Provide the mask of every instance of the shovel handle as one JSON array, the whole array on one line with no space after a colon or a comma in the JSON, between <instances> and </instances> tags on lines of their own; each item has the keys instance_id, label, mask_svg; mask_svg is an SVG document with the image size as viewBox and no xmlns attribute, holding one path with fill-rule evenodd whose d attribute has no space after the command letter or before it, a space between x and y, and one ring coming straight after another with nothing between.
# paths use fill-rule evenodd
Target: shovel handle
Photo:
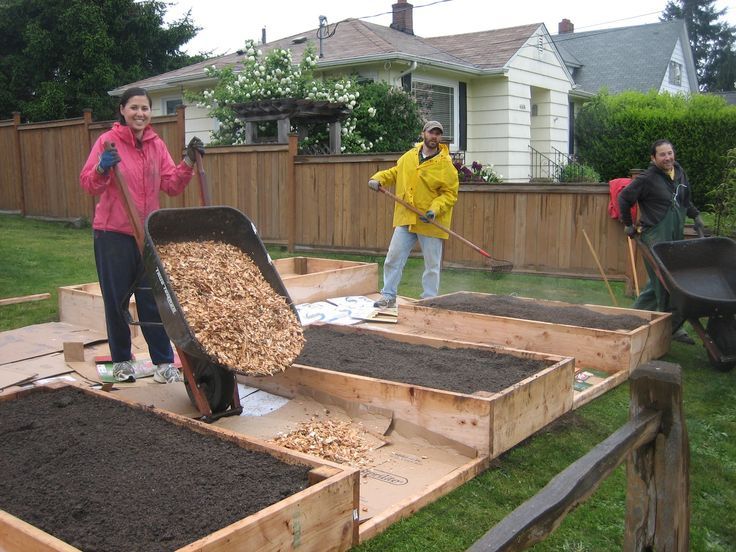
<instances>
[{"instance_id":1,"label":"shovel handle","mask_svg":"<svg viewBox=\"0 0 736 552\"><path fill-rule=\"evenodd\" d=\"M482 255L490 259L493 257L487 252L475 244L448 228L432 219L427 219L428 222L443 231L453 236L472 248ZM378 190L386 195L404 207L422 217L426 216L423 212L386 189L385 187L379 185Z\"/></svg>"},{"instance_id":2,"label":"shovel handle","mask_svg":"<svg viewBox=\"0 0 736 552\"><path fill-rule=\"evenodd\" d=\"M133 231L133 236L140 252L142 252L144 247L144 233L139 213L130 195L129 188L125 179L117 164L114 167L115 182L122 199L123 206ZM114 147L114 144L106 141L104 144L105 151Z\"/></svg>"},{"instance_id":3,"label":"shovel handle","mask_svg":"<svg viewBox=\"0 0 736 552\"><path fill-rule=\"evenodd\" d=\"M201 154L197 151L195 154L196 158L195 160L198 176L201 206L209 206L211 203L211 199L210 192L205 172L203 166L203 162Z\"/></svg>"}]
</instances>

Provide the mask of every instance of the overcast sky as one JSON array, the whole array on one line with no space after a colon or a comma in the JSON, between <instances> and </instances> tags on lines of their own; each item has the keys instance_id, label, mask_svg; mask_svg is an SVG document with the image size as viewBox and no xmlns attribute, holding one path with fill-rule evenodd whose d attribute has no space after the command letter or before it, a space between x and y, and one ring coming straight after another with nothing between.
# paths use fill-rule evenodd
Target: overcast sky
<instances>
[{"instance_id":1,"label":"overcast sky","mask_svg":"<svg viewBox=\"0 0 736 552\"><path fill-rule=\"evenodd\" d=\"M395 0L315 0L168 0L172 3L167 12L167 21L181 18L190 8L194 23L203 29L183 49L188 53L211 52L216 55L232 52L240 48L246 39L260 40L262 27L266 28L267 41L273 40L318 28L320 15L325 15L330 25L347 18L359 18L369 22L387 26L391 23L391 7ZM414 34L425 37L489 30L540 22L545 24L550 34L557 34L559 20L569 18L575 26L575 31L586 31L609 27L636 25L656 22L667 4L666 0L618 0L605 3L593 0L523 0L495 2L491 0L413 0ZM736 0L716 0L717 9L728 8L726 18L729 24L736 25Z\"/></svg>"}]
</instances>

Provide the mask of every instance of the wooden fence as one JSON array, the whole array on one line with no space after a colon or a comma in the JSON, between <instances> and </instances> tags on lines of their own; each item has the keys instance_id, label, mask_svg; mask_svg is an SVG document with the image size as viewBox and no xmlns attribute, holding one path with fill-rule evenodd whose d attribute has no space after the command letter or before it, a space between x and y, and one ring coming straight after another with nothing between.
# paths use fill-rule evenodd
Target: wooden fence
<instances>
[{"instance_id":1,"label":"wooden fence","mask_svg":"<svg viewBox=\"0 0 736 552\"><path fill-rule=\"evenodd\" d=\"M375 171L393 166L398 154L303 156L296 155L296 138L291 136L289 144L209 147L204 162L214 204L230 205L246 213L256 224L264 242L288 245L291 251L306 250L385 254L390 240L393 205L388 197L368 190L367 181ZM609 193L606 184L573 184L541 185L497 184L491 185L462 185L451 228L498 258L512 261L516 271L596 277L601 277L595 259L581 232L585 230L608 278L620 278L630 273L626 244L621 225L607 216ZM93 123L89 111L80 119L20 125L19 117L0 123L0 147L15 153L8 162L0 165L0 210L32 216L68 219L93 216L94 200L80 190L78 176L92 143L112 122ZM166 142L174 160L180 159L184 140L184 112L180 109L175 116L154 118L154 127ZM485 258L461 242L452 238L446 242L445 265L484 268ZM190 186L181 197L162 197L162 207L191 207L200 205L196 186Z\"/></svg>"},{"instance_id":2,"label":"wooden fence","mask_svg":"<svg viewBox=\"0 0 736 552\"><path fill-rule=\"evenodd\" d=\"M634 370L630 376L631 390L629 421L585 456L556 476L545 488L506 517L467 550L474 552L519 551L545 539L562 521L567 514L589 497L606 477L626 460L627 466L627 488L624 551L655 551L686 552L689 548L690 503L689 498L689 444L682 403L682 378L680 366L660 361L652 361Z\"/></svg>"}]
</instances>

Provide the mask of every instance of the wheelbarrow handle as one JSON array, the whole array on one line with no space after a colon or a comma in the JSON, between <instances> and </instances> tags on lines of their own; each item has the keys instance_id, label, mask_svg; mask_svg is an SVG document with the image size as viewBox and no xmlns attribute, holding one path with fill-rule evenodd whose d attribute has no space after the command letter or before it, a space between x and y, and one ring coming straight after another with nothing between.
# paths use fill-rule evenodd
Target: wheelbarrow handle
<instances>
[{"instance_id":1,"label":"wheelbarrow handle","mask_svg":"<svg viewBox=\"0 0 736 552\"><path fill-rule=\"evenodd\" d=\"M655 258L648 244L643 241L638 233L637 233L633 239L635 240L646 260L654 271L658 279L669 294L669 289L661 271L660 265Z\"/></svg>"},{"instance_id":2,"label":"wheelbarrow handle","mask_svg":"<svg viewBox=\"0 0 736 552\"><path fill-rule=\"evenodd\" d=\"M482 255L490 259L493 257L487 252L478 246L457 233L432 219L427 219L428 222L443 231L453 236L472 248ZM426 213L424 213L413 205L400 198L388 190L384 187L379 185L378 190L409 210L413 212L421 217L425 217Z\"/></svg>"}]
</instances>

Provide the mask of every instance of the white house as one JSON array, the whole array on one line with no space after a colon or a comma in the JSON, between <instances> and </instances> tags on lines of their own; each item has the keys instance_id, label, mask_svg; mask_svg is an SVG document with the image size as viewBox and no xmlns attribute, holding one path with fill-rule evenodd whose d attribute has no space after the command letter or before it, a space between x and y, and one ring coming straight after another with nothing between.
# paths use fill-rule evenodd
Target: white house
<instances>
[{"instance_id":1,"label":"white house","mask_svg":"<svg viewBox=\"0 0 736 552\"><path fill-rule=\"evenodd\" d=\"M264 44L260 49L289 48L295 60L300 60L308 42L314 44L320 55L316 71L317 76L351 73L365 79L385 81L431 99L431 118L442 122L452 152L464 152L466 162L492 163L507 182L528 182L535 174L535 158L574 152L573 120L576 107L598 91L598 81L587 78L607 61L588 60L575 47L580 33L551 37L543 23L466 34L427 38L416 36L413 31L412 4L399 0L393 6L393 23L387 27L355 19L343 20L321 33L316 29ZM184 89L201 90L215 84L204 72L204 66L238 66L243 54L236 52L120 87L109 93L119 95L130 86L144 86L153 98L155 115L170 113L182 102ZM188 105L186 112L187 134L204 137L217 128L217 123L202 109ZM687 41L680 38L680 49L654 42L667 53L667 59L683 59L681 78L690 84L692 59ZM639 46L650 51L655 47L650 43Z\"/></svg>"}]
</instances>

